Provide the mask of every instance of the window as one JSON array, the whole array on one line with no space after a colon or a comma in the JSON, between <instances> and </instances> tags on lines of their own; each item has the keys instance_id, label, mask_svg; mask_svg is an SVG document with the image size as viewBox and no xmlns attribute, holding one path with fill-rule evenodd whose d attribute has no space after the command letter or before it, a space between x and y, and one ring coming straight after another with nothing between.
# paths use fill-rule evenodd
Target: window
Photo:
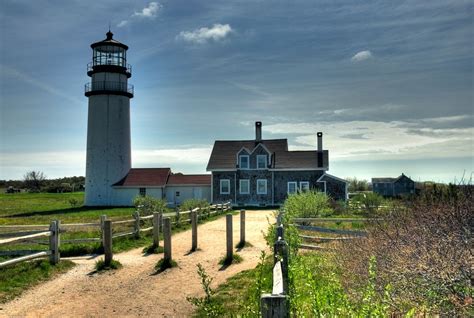
<instances>
[{"instance_id":1,"label":"window","mask_svg":"<svg viewBox=\"0 0 474 318\"><path fill-rule=\"evenodd\" d=\"M180 192L178 191L176 191L175 196L178 197L180 196Z\"/></svg>"},{"instance_id":2,"label":"window","mask_svg":"<svg viewBox=\"0 0 474 318\"><path fill-rule=\"evenodd\" d=\"M240 188L239 190L240 194L249 194L249 180L247 179L241 179L239 182Z\"/></svg>"},{"instance_id":3,"label":"window","mask_svg":"<svg viewBox=\"0 0 474 318\"><path fill-rule=\"evenodd\" d=\"M293 194L297 192L297 182L288 182L288 185L287 189L288 194Z\"/></svg>"},{"instance_id":4,"label":"window","mask_svg":"<svg viewBox=\"0 0 474 318\"><path fill-rule=\"evenodd\" d=\"M146 188L139 188L139 195L144 197L145 195L146 197Z\"/></svg>"},{"instance_id":5,"label":"window","mask_svg":"<svg viewBox=\"0 0 474 318\"><path fill-rule=\"evenodd\" d=\"M257 169L263 169L267 168L267 155L257 155Z\"/></svg>"},{"instance_id":6,"label":"window","mask_svg":"<svg viewBox=\"0 0 474 318\"><path fill-rule=\"evenodd\" d=\"M241 155L239 158L239 168L242 169L249 169L249 156L247 155Z\"/></svg>"},{"instance_id":7,"label":"window","mask_svg":"<svg viewBox=\"0 0 474 318\"><path fill-rule=\"evenodd\" d=\"M267 180L263 179L257 179L257 194L267 194Z\"/></svg>"},{"instance_id":8,"label":"window","mask_svg":"<svg viewBox=\"0 0 474 318\"><path fill-rule=\"evenodd\" d=\"M220 194L230 194L230 180L228 179L224 179L220 180Z\"/></svg>"},{"instance_id":9,"label":"window","mask_svg":"<svg viewBox=\"0 0 474 318\"><path fill-rule=\"evenodd\" d=\"M301 182L300 183L300 191L303 192L309 191L309 182L307 181L303 181Z\"/></svg>"}]
</instances>

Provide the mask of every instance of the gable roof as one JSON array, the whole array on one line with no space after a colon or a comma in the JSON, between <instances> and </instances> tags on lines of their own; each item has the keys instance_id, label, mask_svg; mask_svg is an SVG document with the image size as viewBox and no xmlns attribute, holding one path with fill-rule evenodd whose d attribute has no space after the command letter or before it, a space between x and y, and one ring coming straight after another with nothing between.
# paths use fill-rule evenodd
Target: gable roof
<instances>
[{"instance_id":1,"label":"gable roof","mask_svg":"<svg viewBox=\"0 0 474 318\"><path fill-rule=\"evenodd\" d=\"M311 170L328 168L328 151L324 150L322 154L322 158L320 158L318 151L288 151L288 144L287 139L274 139L270 140L262 140L258 142L254 140L220 141L215 141L209 162L206 169L207 171L218 170L236 170L236 155L244 149L251 154L258 147L263 146L269 152L272 157L271 169L306 169ZM322 164L319 166L319 159L322 159Z\"/></svg>"},{"instance_id":2,"label":"gable roof","mask_svg":"<svg viewBox=\"0 0 474 318\"><path fill-rule=\"evenodd\" d=\"M324 149L322 158L322 162L327 164L326 165L322 164L321 166L318 165L319 163L318 151L296 151L276 152L274 155L274 164L272 168L277 169L307 169L312 170L316 169L327 168L328 158L328 151Z\"/></svg>"},{"instance_id":3,"label":"gable roof","mask_svg":"<svg viewBox=\"0 0 474 318\"><path fill-rule=\"evenodd\" d=\"M160 187L164 187L168 180L168 178L171 173L171 168L132 168L124 178L112 186L129 187L149 186Z\"/></svg>"},{"instance_id":4,"label":"gable roof","mask_svg":"<svg viewBox=\"0 0 474 318\"><path fill-rule=\"evenodd\" d=\"M403 178L406 178L413 182L414 181L402 173L399 177L395 178L372 178L372 183L394 183L398 181Z\"/></svg>"},{"instance_id":5,"label":"gable roof","mask_svg":"<svg viewBox=\"0 0 474 318\"><path fill-rule=\"evenodd\" d=\"M288 146L287 139L274 139L270 140L262 140L257 142L253 140L219 141L215 141L214 145L206 170L231 169L236 169L236 154L243 148L245 148L251 152L260 143L266 147L270 153L277 152L283 152L288 151Z\"/></svg>"},{"instance_id":6,"label":"gable roof","mask_svg":"<svg viewBox=\"0 0 474 318\"><path fill-rule=\"evenodd\" d=\"M171 174L168 179L167 186L178 185L211 185L211 175L209 174L193 175L186 175L179 173L175 174Z\"/></svg>"}]
</instances>

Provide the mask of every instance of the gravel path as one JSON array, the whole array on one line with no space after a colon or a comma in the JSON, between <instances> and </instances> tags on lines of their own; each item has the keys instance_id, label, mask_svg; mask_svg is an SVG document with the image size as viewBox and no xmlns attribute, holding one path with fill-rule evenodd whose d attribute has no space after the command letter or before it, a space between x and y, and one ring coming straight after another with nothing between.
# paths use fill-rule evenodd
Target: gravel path
<instances>
[{"instance_id":1,"label":"gravel path","mask_svg":"<svg viewBox=\"0 0 474 318\"><path fill-rule=\"evenodd\" d=\"M144 316L161 317L186 317L193 313L193 306L186 300L187 296L203 296L196 265L199 262L214 279L214 287L226 281L230 277L241 271L252 268L257 265L261 250L267 249L262 233L268 228L267 216L272 216L272 211L255 211L247 210L246 215L246 239L254 246L245 248L238 253L245 259L242 263L232 265L224 270L219 270L218 260L225 255L225 217L198 226L198 251L188 254L191 246L191 230L173 235L172 240L173 257L179 266L154 275L154 266L163 254L144 256L141 248L114 255L123 265L122 269L101 274L92 274L96 259L85 258L73 259L78 265L68 272L53 280L40 285L24 293L21 297L1 306L0 317L79 317L107 317L111 316L128 317ZM239 214L233 217L233 232L235 245L239 240Z\"/></svg>"}]
</instances>

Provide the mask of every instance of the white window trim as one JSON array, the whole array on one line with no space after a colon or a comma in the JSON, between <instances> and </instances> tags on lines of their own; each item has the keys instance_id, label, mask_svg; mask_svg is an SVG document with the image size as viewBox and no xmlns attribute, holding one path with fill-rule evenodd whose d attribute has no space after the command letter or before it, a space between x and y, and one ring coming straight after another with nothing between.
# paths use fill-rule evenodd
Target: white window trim
<instances>
[{"instance_id":1,"label":"white window trim","mask_svg":"<svg viewBox=\"0 0 474 318\"><path fill-rule=\"evenodd\" d=\"M294 181L290 181L292 182L288 182L287 185L287 194L292 194L297 193L298 189L298 183ZM295 192L290 193L289 188L290 190L290 184L294 184Z\"/></svg>"},{"instance_id":2,"label":"white window trim","mask_svg":"<svg viewBox=\"0 0 474 318\"><path fill-rule=\"evenodd\" d=\"M267 180L265 179L257 179L256 182L256 188L257 194L262 195L266 195L268 193L267 186ZM258 186L259 182L264 182L265 184L265 192L259 192L259 188Z\"/></svg>"},{"instance_id":3,"label":"white window trim","mask_svg":"<svg viewBox=\"0 0 474 318\"><path fill-rule=\"evenodd\" d=\"M299 185L299 189L302 193L303 189L302 185L304 184L307 184L307 189L309 192L310 188L309 181L300 181Z\"/></svg>"},{"instance_id":4,"label":"white window trim","mask_svg":"<svg viewBox=\"0 0 474 318\"><path fill-rule=\"evenodd\" d=\"M239 155L239 169L246 170L250 169L250 156L248 155ZM247 159L248 166L245 168L243 168L241 162L242 164L242 158L244 157L248 158Z\"/></svg>"},{"instance_id":5,"label":"white window trim","mask_svg":"<svg viewBox=\"0 0 474 318\"><path fill-rule=\"evenodd\" d=\"M220 182L220 194L230 194L230 179L221 179ZM227 192L223 192L223 183L226 182L228 183L228 190Z\"/></svg>"},{"instance_id":6,"label":"white window trim","mask_svg":"<svg viewBox=\"0 0 474 318\"><path fill-rule=\"evenodd\" d=\"M256 158L257 169L259 170L263 170L268 168L268 155L257 155ZM265 159L265 164L263 168L258 166L259 160L260 157L264 157Z\"/></svg>"},{"instance_id":7,"label":"white window trim","mask_svg":"<svg viewBox=\"0 0 474 318\"><path fill-rule=\"evenodd\" d=\"M250 194L250 180L248 179L240 179L239 182L239 193L242 194ZM242 184L243 180L244 182L246 181L248 185L247 190L247 192L242 192Z\"/></svg>"}]
</instances>

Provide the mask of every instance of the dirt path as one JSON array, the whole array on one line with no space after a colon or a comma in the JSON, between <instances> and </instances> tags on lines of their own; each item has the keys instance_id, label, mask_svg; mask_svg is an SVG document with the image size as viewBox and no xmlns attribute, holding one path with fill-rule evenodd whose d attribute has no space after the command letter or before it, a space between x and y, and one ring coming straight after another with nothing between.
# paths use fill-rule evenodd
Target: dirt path
<instances>
[{"instance_id":1,"label":"dirt path","mask_svg":"<svg viewBox=\"0 0 474 318\"><path fill-rule=\"evenodd\" d=\"M198 251L187 255L191 246L191 231L175 234L172 239L173 257L179 266L154 276L154 266L163 254L143 256L142 247L113 256L123 264L123 269L102 274L92 274L96 259L82 259L74 260L78 265L67 273L53 280L40 285L24 293L21 297L1 306L0 317L18 316L25 317L71 317L84 316L88 317L109 316L131 317L140 316L165 317L187 317L193 312L193 308L186 299L187 296L199 296L203 295L196 269L196 264L201 263L209 274L214 278L213 286L221 284L228 278L243 270L253 268L257 265L261 250L267 248L261 232L266 230L268 225L266 217L271 215L272 211L246 211L246 240L254 246L242 249L239 253L245 261L220 271L219 259L225 255L225 217L198 226ZM239 215L233 217L234 228L234 244L239 241Z\"/></svg>"}]
</instances>

